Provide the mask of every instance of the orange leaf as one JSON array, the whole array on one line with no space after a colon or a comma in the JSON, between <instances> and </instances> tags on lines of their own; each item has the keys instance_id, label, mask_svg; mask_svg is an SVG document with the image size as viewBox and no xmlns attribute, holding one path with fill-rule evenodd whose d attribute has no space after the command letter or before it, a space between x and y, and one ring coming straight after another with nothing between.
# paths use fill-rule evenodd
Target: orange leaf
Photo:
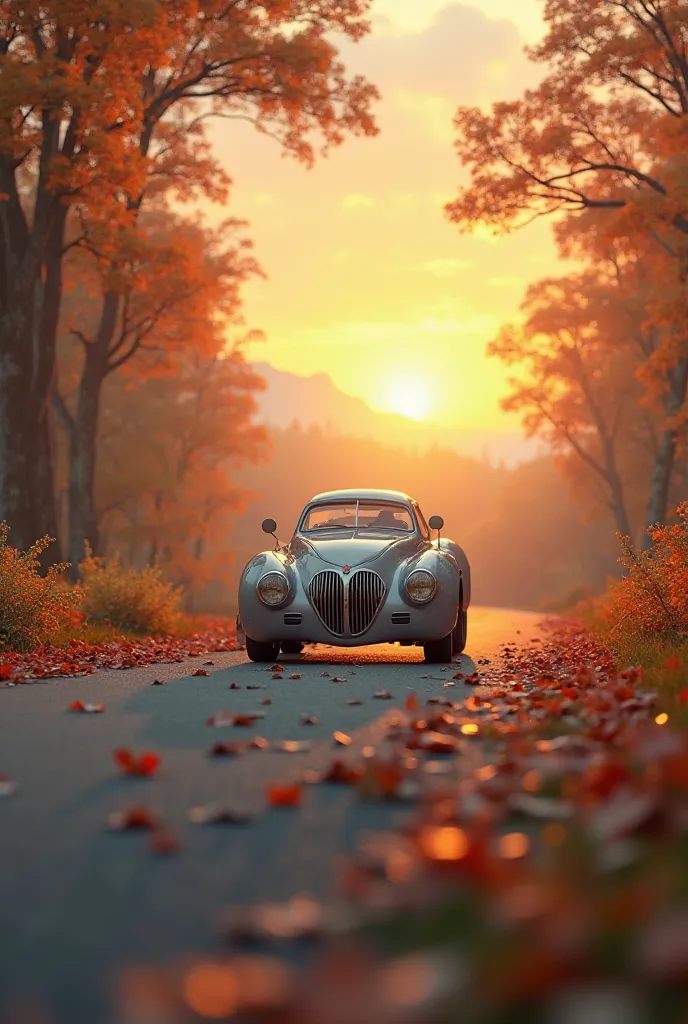
<instances>
[{"instance_id":1,"label":"orange leaf","mask_svg":"<svg viewBox=\"0 0 688 1024\"><path fill-rule=\"evenodd\" d=\"M266 793L268 804L273 807L296 807L300 805L302 797L302 787L297 784L271 784L266 787Z\"/></svg>"}]
</instances>

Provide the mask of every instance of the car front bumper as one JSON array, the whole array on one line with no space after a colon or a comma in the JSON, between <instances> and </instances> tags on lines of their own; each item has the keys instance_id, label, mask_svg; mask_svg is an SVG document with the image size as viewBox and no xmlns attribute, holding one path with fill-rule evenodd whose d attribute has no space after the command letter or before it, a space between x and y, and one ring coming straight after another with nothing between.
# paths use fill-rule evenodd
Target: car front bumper
<instances>
[{"instance_id":1,"label":"car front bumper","mask_svg":"<svg viewBox=\"0 0 688 1024\"><path fill-rule=\"evenodd\" d=\"M448 635L456 625L457 613L456 604L437 595L428 605L412 606L389 597L383 603L370 627L363 634L355 635L346 632L342 635L333 633L323 624L309 600L303 595L298 595L287 605L274 609L268 608L253 594L243 594L240 600L239 619L242 630L254 640L261 642L281 642L290 640L305 643L317 643L343 647L352 647L399 642L410 644L438 640Z\"/></svg>"}]
</instances>

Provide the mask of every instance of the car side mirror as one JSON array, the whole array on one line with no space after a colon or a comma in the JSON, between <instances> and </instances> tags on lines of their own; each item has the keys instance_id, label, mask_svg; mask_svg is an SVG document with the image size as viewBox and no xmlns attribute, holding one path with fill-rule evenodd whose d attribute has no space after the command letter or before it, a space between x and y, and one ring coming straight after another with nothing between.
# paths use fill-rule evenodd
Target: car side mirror
<instances>
[{"instance_id":1,"label":"car side mirror","mask_svg":"<svg viewBox=\"0 0 688 1024\"><path fill-rule=\"evenodd\" d=\"M262 529L264 533L269 534L275 534L277 527L276 520L268 518L262 522Z\"/></svg>"},{"instance_id":2,"label":"car side mirror","mask_svg":"<svg viewBox=\"0 0 688 1024\"><path fill-rule=\"evenodd\" d=\"M429 520L429 525L431 529L440 531L444 526L444 520L442 516L436 515L432 515Z\"/></svg>"}]
</instances>

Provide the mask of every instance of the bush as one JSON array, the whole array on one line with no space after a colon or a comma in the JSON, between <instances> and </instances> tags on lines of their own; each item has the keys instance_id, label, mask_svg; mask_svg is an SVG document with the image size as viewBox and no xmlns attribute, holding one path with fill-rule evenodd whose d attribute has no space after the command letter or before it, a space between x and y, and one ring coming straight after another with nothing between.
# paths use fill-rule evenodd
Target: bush
<instances>
[{"instance_id":1,"label":"bush","mask_svg":"<svg viewBox=\"0 0 688 1024\"><path fill-rule=\"evenodd\" d=\"M39 557L49 546L53 539L45 537L34 543L27 552L21 552L8 544L9 529L4 521L0 526L0 650L24 652L48 642L51 636L67 622L73 622L78 614L80 593L65 586L59 577L69 567L68 563L52 565L44 575L40 571Z\"/></svg>"},{"instance_id":2,"label":"bush","mask_svg":"<svg viewBox=\"0 0 688 1024\"><path fill-rule=\"evenodd\" d=\"M147 566L142 570L122 567L118 557L106 563L87 548L86 556L80 565L83 581L81 588L83 595L82 607L88 621L95 624L106 624L126 632L163 635L173 633L179 620L180 590L162 579L162 574L159 566Z\"/></svg>"},{"instance_id":3,"label":"bush","mask_svg":"<svg viewBox=\"0 0 688 1024\"><path fill-rule=\"evenodd\" d=\"M592 630L615 654L620 664L627 665L659 666L670 652L683 648L688 638L688 501L677 508L678 522L672 526L656 525L650 532L652 547L646 551L637 551L625 537L621 539L623 554L620 560L627 572L620 580L611 582L604 596L588 604L585 615Z\"/></svg>"}]
</instances>

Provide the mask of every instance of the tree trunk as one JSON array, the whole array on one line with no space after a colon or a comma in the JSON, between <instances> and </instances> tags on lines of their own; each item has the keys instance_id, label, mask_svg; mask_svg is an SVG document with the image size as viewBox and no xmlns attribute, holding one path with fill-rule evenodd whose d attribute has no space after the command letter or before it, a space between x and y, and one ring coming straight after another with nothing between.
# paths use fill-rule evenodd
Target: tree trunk
<instances>
[{"instance_id":1,"label":"tree trunk","mask_svg":"<svg viewBox=\"0 0 688 1024\"><path fill-rule=\"evenodd\" d=\"M27 294L23 307L4 308L0 314L0 521L5 520L10 528L10 544L24 550L45 534L57 540L58 534L54 488L49 408L52 376L40 372L37 348L40 343L34 317L35 304ZM59 560L59 550L52 546L40 559L45 566ZM36 292L43 290L38 283Z\"/></svg>"},{"instance_id":2,"label":"tree trunk","mask_svg":"<svg viewBox=\"0 0 688 1024\"><path fill-rule=\"evenodd\" d=\"M688 358L681 358L670 376L670 388L665 405L665 412L668 423L660 438L653 469L643 542L643 548L648 549L651 545L649 530L654 524L666 522L667 517L671 484L674 469L678 436L678 431L673 422L684 405L688 389Z\"/></svg>"},{"instance_id":3,"label":"tree trunk","mask_svg":"<svg viewBox=\"0 0 688 1024\"><path fill-rule=\"evenodd\" d=\"M95 507L95 486L100 408L103 384L108 371L108 354L118 315L119 299L113 292L105 296L96 339L86 345L84 362L78 392L76 409L69 427L69 502L68 549L71 564L70 577L75 581L79 576L79 564L84 556L86 541L98 555L98 519Z\"/></svg>"}]
</instances>

